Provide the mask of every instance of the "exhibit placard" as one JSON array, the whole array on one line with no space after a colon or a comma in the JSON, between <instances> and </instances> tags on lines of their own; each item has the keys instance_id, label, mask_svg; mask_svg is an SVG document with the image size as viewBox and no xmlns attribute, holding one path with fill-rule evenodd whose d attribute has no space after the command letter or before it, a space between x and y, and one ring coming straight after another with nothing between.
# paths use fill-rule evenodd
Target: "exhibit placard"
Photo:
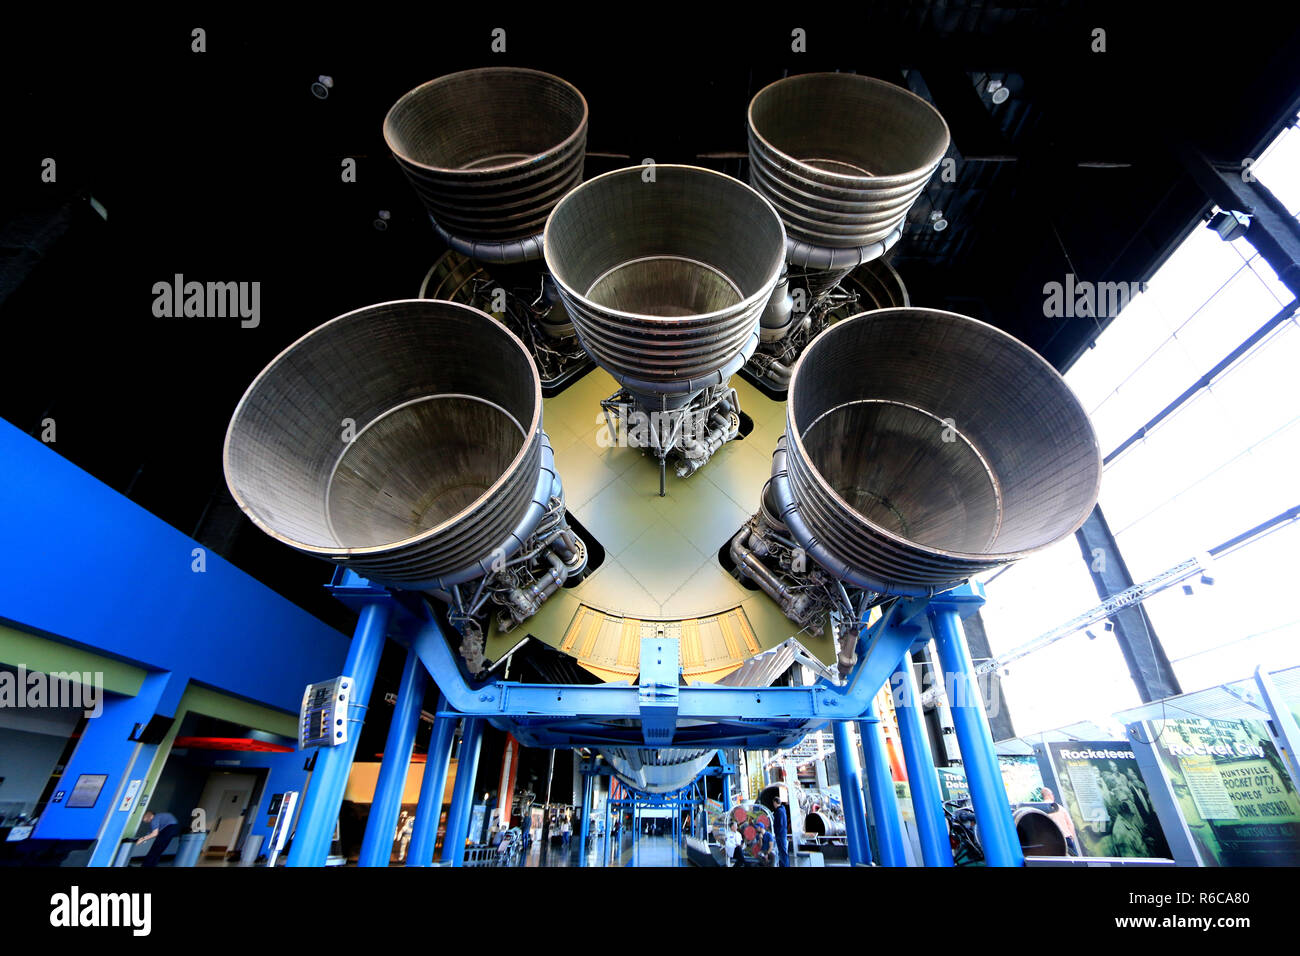
<instances>
[{"instance_id":1,"label":"exhibit placard","mask_svg":"<svg viewBox=\"0 0 1300 956\"><path fill-rule=\"evenodd\" d=\"M1168 779L1179 812L1203 864L1225 866L1300 865L1300 797L1263 723L1249 720L1214 720L1202 718L1178 718L1150 721L1141 725L1149 735L1162 770Z\"/></svg>"},{"instance_id":2,"label":"exhibit placard","mask_svg":"<svg viewBox=\"0 0 1300 956\"><path fill-rule=\"evenodd\" d=\"M1055 796L1074 822L1080 855L1095 857L1169 858L1170 851L1132 747L1123 741L1066 741L1046 743L1044 751L1062 791Z\"/></svg>"}]
</instances>

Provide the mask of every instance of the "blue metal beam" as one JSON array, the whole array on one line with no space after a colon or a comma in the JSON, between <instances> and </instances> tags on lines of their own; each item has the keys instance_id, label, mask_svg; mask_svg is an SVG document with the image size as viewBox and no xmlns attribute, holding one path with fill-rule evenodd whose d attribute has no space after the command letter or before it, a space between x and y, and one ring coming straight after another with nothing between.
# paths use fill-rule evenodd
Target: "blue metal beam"
<instances>
[{"instance_id":1,"label":"blue metal beam","mask_svg":"<svg viewBox=\"0 0 1300 956\"><path fill-rule=\"evenodd\" d=\"M365 867L389 866L396 827L409 768L426 682L425 672L416 654L408 651L402 674L374 794L357 865Z\"/></svg>"},{"instance_id":2,"label":"blue metal beam","mask_svg":"<svg viewBox=\"0 0 1300 956\"><path fill-rule=\"evenodd\" d=\"M452 801L448 814L442 854L442 859L457 868L463 865L466 838L474 800L474 787L481 748L483 723L481 719L465 718Z\"/></svg>"},{"instance_id":3,"label":"blue metal beam","mask_svg":"<svg viewBox=\"0 0 1300 956\"><path fill-rule=\"evenodd\" d=\"M931 602L930 613L940 663L953 689L949 704L987 864L991 866L1024 866L1024 861L983 704L974 679L974 669L962 632L960 612L972 606L970 596L977 593L966 587L949 599L947 595Z\"/></svg>"},{"instance_id":4,"label":"blue metal beam","mask_svg":"<svg viewBox=\"0 0 1300 956\"><path fill-rule=\"evenodd\" d=\"M640 683L638 694L643 738L646 745L652 747L664 747L673 743L678 711L680 667L678 639L661 637L642 639L640 655Z\"/></svg>"},{"instance_id":5,"label":"blue metal beam","mask_svg":"<svg viewBox=\"0 0 1300 956\"><path fill-rule=\"evenodd\" d=\"M604 830L602 866L608 866L610 862L611 846L611 804L610 793L607 788L604 809Z\"/></svg>"},{"instance_id":6,"label":"blue metal beam","mask_svg":"<svg viewBox=\"0 0 1300 956\"><path fill-rule=\"evenodd\" d=\"M858 724L866 763L867 787L872 808L881 866L902 867L907 865L901 821L894 785L890 772L882 728L873 702L868 711L867 718Z\"/></svg>"},{"instance_id":7,"label":"blue metal beam","mask_svg":"<svg viewBox=\"0 0 1300 956\"><path fill-rule=\"evenodd\" d=\"M577 685L527 684L495 680L475 685L466 678L430 607L418 596L395 594L397 630L446 695L439 708L439 720L465 716L468 727L484 719L512 733L526 745L542 747L613 746L698 746L720 748L777 749L794 745L808 732L832 723L840 740L847 720L867 720L866 749L876 748L872 699L911 648L935 636L945 668L958 679L971 680L973 669L960 634L959 614L968 613L984 601L979 586L964 585L938 596L898 600L859 638L857 662L842 687L820 678L812 687L740 688L706 684L679 686L677 641L651 637L643 643L641 684ZM1018 845L1005 842L1011 819L986 723L981 709L954 707L954 720L967 765L981 830L992 844L989 862L1022 863ZM901 836L893 831L897 808L886 773L872 773L885 862L899 862ZM943 861L936 794L927 785L928 776L912 771L922 781L915 794L929 849L926 862ZM863 795L860 784L848 788L845 813L863 821L850 845L857 863L870 861L870 847L866 838ZM336 578L335 595L351 606L387 594L348 572ZM459 805L454 798L452 819L462 843L444 848L444 860L461 848L472 802L472 790ZM915 749L925 738L913 727L905 730L913 764L929 759ZM729 767L714 767L704 772L724 776L724 804L730 805ZM670 805L645 798L631 802L639 822L641 806ZM684 791L672 796L678 807L689 799ZM856 776L856 755L845 746L853 767ZM1002 796L992 791L991 772ZM1000 802L1002 814L991 813ZM1000 816L1005 822L985 823Z\"/></svg>"},{"instance_id":8,"label":"blue metal beam","mask_svg":"<svg viewBox=\"0 0 1300 956\"><path fill-rule=\"evenodd\" d=\"M580 841L578 847L578 865L584 868L587 864L587 839L590 832L590 819L592 803L592 774L582 774L582 781L580 833Z\"/></svg>"},{"instance_id":9,"label":"blue metal beam","mask_svg":"<svg viewBox=\"0 0 1300 956\"><path fill-rule=\"evenodd\" d=\"M899 658L916 640L921 628L910 619L919 616L925 604L900 601L899 609L883 618L861 638L859 661L844 687L820 679L811 687L740 688L699 683L688 687L675 687L677 726L689 720L733 722L742 717L784 722L789 735L795 739L830 719L856 718L866 711L867 704L893 671ZM640 719L643 715L643 687L621 684L583 685L528 684L498 681L470 687L436 621L427 616L411 625L411 643L454 710L471 717Z\"/></svg>"},{"instance_id":10,"label":"blue metal beam","mask_svg":"<svg viewBox=\"0 0 1300 956\"><path fill-rule=\"evenodd\" d=\"M342 745L317 749L315 764L286 863L290 866L325 866L359 738L366 709L381 656L391 615L390 603L382 598L362 609L343 670L353 681L347 741Z\"/></svg>"},{"instance_id":11,"label":"blue metal beam","mask_svg":"<svg viewBox=\"0 0 1300 956\"><path fill-rule=\"evenodd\" d=\"M456 718L440 713L435 720L428 751L407 860L407 866L428 866L432 863L454 736ZM440 698L438 709L441 713L445 708L445 698Z\"/></svg>"},{"instance_id":12,"label":"blue metal beam","mask_svg":"<svg viewBox=\"0 0 1300 956\"><path fill-rule=\"evenodd\" d=\"M730 812L733 806L731 796L731 773L724 771L720 774L722 786L722 804L724 812ZM728 767L725 754L721 749L718 752L719 761L723 768Z\"/></svg>"},{"instance_id":13,"label":"blue metal beam","mask_svg":"<svg viewBox=\"0 0 1300 956\"><path fill-rule=\"evenodd\" d=\"M864 810L862 786L856 752L856 747L852 744L848 730L848 721L837 721L832 724L832 730L840 782L841 800L844 812L850 865L866 865L872 861L866 833L866 819Z\"/></svg>"},{"instance_id":14,"label":"blue metal beam","mask_svg":"<svg viewBox=\"0 0 1300 956\"><path fill-rule=\"evenodd\" d=\"M936 770L923 718L921 700L916 684L911 653L905 655L891 681L900 734L900 740L909 780L911 798L915 814L923 861L928 866L953 866L953 860Z\"/></svg>"}]
</instances>

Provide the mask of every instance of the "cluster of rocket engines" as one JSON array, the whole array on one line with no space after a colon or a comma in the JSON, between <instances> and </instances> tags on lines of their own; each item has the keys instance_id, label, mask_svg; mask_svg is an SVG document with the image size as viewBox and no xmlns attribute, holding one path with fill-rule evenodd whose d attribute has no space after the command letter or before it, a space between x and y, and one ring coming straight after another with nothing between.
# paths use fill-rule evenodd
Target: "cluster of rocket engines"
<instances>
[{"instance_id":1,"label":"cluster of rocket engines","mask_svg":"<svg viewBox=\"0 0 1300 956\"><path fill-rule=\"evenodd\" d=\"M302 551L337 563L380 585L425 592L445 604L469 673L482 673L487 628L512 629L586 571L588 547L567 523L563 487L542 422L542 389L560 386L589 360L607 371L619 386L596 410L619 441L658 460L662 496L669 468L686 481L741 432L741 409L732 378L742 371L787 398L787 426L756 512L728 545L735 572L762 587L800 629L832 626L840 641L842 671L850 667L868 608L896 597L931 594L1061 539L1080 525L1096 501L1101 467L1092 426L1059 375L1032 351L998 329L961 315L909 307L906 290L881 257L902 235L908 212L950 147L947 126L929 102L887 82L853 74L811 74L780 79L755 95L748 110L750 185L709 169L678 165L636 166L582 181L589 111L581 92L557 76L519 68L489 68L441 76L405 94L384 119L385 139L449 251L430 272L422 298L384 302L329 320L286 349L253 381L233 415L224 448L226 478L238 504L263 531Z\"/></svg>"}]
</instances>

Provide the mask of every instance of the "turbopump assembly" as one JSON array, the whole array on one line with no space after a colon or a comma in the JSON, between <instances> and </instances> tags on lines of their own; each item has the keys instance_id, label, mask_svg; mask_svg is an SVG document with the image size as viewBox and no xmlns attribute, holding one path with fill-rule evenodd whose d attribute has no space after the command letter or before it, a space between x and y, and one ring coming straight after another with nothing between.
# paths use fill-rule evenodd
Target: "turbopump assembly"
<instances>
[{"instance_id":1,"label":"turbopump assembly","mask_svg":"<svg viewBox=\"0 0 1300 956\"><path fill-rule=\"evenodd\" d=\"M759 584L800 627L831 626L839 642L841 673L855 661L857 637L871 607L896 597L927 597L1053 544L1077 530L1096 504L1102 466L1097 441L1085 411L1058 373L1035 352L1006 333L969 317L928 309L886 309L857 315L830 326L804 351L791 379L785 435L779 440L759 510L730 543L737 572Z\"/></svg>"},{"instance_id":2,"label":"turbopump assembly","mask_svg":"<svg viewBox=\"0 0 1300 956\"><path fill-rule=\"evenodd\" d=\"M299 551L337 563L378 584L425 592L448 605L448 618L462 637L460 650L472 674L484 670L483 641L494 610L497 628L508 631L535 613L547 598L586 570L587 546L567 525L562 486L542 423L541 381L526 348L509 330L481 312L455 302L404 300L373 305L333 319L294 342L259 374L236 407L223 447L225 476L236 503L261 530Z\"/></svg>"}]
</instances>

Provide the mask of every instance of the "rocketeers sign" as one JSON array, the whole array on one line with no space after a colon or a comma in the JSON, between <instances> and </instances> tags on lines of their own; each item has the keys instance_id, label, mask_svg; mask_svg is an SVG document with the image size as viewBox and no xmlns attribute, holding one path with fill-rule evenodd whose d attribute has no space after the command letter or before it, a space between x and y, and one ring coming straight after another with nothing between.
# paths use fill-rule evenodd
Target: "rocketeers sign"
<instances>
[{"instance_id":1,"label":"rocketeers sign","mask_svg":"<svg viewBox=\"0 0 1300 956\"><path fill-rule=\"evenodd\" d=\"M1079 852L1086 857L1168 858L1170 852L1146 783L1140 772L1133 749L1123 741L1070 741L1048 743L1039 758L1047 757L1048 766L1040 766L1045 780L1053 776L1060 783L1056 797L1074 822Z\"/></svg>"}]
</instances>

